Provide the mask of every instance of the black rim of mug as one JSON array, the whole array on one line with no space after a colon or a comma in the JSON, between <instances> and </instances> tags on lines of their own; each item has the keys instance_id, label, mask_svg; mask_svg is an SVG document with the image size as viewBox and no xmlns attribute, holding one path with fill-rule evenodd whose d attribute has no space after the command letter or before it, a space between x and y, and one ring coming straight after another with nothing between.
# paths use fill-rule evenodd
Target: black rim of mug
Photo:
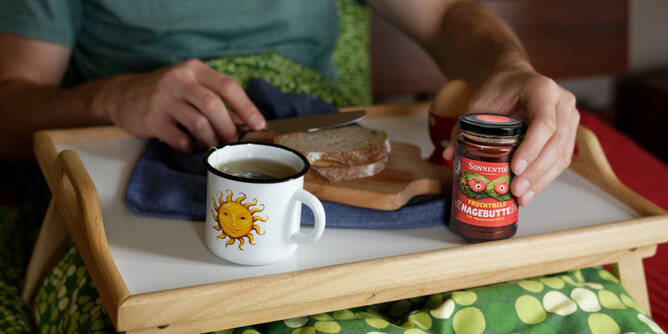
<instances>
[{"instance_id":1,"label":"black rim of mug","mask_svg":"<svg viewBox=\"0 0 668 334\"><path fill-rule=\"evenodd\" d=\"M203 157L203 163L208 171L216 175L228 179L248 183L263 183L265 184L285 182L299 178L306 174L310 168L310 164L307 158L299 152L291 148L281 145L273 143L248 141L249 142L237 142L224 144L209 148L205 153ZM302 169L296 173L288 177L269 179L252 179L240 177L224 173L210 164L208 161L209 156L218 150L231 146L235 146L237 145L254 145L275 147L290 152L298 157L303 161L304 165Z\"/></svg>"}]
</instances>

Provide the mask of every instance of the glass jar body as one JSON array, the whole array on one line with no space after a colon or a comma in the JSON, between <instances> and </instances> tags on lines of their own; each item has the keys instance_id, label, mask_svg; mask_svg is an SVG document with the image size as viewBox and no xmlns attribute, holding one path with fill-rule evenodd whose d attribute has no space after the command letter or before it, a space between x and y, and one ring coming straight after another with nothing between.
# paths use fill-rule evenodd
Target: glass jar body
<instances>
[{"instance_id":1,"label":"glass jar body","mask_svg":"<svg viewBox=\"0 0 668 334\"><path fill-rule=\"evenodd\" d=\"M510 162L513 154L519 142L519 136L487 136L468 132L464 132L457 137L451 215L449 226L451 230L468 240L476 242L503 239L512 237L517 232L517 218L519 207L516 200L510 192L510 184L513 175L510 169Z\"/></svg>"}]
</instances>

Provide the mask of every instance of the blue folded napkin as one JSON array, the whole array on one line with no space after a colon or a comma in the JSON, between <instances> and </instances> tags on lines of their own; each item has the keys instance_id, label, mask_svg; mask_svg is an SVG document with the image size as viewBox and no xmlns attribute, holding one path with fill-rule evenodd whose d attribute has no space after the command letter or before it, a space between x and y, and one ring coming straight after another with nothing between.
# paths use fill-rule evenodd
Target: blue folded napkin
<instances>
[{"instance_id":1,"label":"blue folded napkin","mask_svg":"<svg viewBox=\"0 0 668 334\"><path fill-rule=\"evenodd\" d=\"M159 217L204 221L206 212L206 171L202 163L204 148L193 154L185 156L178 153L165 144L156 140L150 140L145 150L138 159L133 169L126 188L126 204L131 211L141 214ZM361 228L412 228L444 225L449 210L444 196L418 196L399 210L391 211L384 211L351 206L327 201L322 201L326 214L328 227ZM290 117L319 113L338 112L335 107L310 95L289 93L283 93L262 79L256 78L249 81L247 91L249 97L267 119ZM311 224L315 222L311 210L304 206L302 213L302 224Z\"/></svg>"}]
</instances>

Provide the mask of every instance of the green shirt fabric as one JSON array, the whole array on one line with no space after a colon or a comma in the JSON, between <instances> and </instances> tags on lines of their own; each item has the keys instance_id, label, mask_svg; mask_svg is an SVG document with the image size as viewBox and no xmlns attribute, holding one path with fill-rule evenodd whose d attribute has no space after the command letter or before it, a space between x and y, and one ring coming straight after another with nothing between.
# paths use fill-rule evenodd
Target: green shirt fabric
<instances>
[{"instance_id":1,"label":"green shirt fabric","mask_svg":"<svg viewBox=\"0 0 668 334\"><path fill-rule=\"evenodd\" d=\"M0 31L73 47L72 57L74 70L85 79L90 79L123 73L148 71L191 58L206 60L229 55L249 55L273 51L297 63L310 68L329 79L335 81L336 73L332 58L337 36L337 19L335 1L287 0L276 1L260 0L138 0L5 0L0 15Z\"/></svg>"}]
</instances>

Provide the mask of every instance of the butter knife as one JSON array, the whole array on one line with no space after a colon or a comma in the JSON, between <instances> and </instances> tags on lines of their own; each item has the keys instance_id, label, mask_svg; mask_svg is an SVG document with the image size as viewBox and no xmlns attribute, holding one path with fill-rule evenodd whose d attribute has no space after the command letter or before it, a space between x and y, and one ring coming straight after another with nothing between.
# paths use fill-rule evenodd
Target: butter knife
<instances>
[{"instance_id":1,"label":"butter knife","mask_svg":"<svg viewBox=\"0 0 668 334\"><path fill-rule=\"evenodd\" d=\"M366 110L357 110L353 111L339 112L309 115L294 117L284 118L273 120L267 120L264 130L271 130L279 134L295 132L312 132L325 129L349 125L359 121L365 117L367 113ZM240 138L251 131L246 125L237 130L240 132Z\"/></svg>"}]
</instances>

